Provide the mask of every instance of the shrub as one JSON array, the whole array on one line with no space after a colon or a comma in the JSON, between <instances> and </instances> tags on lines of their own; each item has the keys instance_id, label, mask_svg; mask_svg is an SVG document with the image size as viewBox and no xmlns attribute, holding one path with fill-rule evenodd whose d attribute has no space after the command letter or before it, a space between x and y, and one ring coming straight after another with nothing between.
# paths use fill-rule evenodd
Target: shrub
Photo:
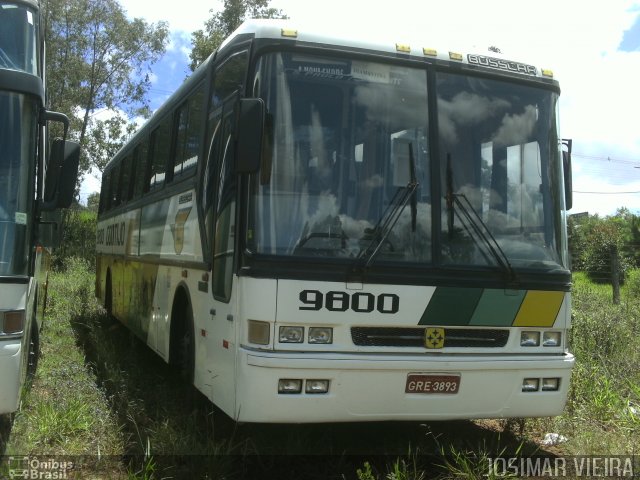
<instances>
[{"instance_id":1,"label":"shrub","mask_svg":"<svg viewBox=\"0 0 640 480\"><path fill-rule=\"evenodd\" d=\"M79 257L87 261L93 271L95 263L95 235L97 223L97 213L87 210L69 210L64 213L63 218L63 234L61 243L58 249L54 251L53 259L55 268L60 269L63 265L65 258L72 256Z\"/></svg>"}]
</instances>

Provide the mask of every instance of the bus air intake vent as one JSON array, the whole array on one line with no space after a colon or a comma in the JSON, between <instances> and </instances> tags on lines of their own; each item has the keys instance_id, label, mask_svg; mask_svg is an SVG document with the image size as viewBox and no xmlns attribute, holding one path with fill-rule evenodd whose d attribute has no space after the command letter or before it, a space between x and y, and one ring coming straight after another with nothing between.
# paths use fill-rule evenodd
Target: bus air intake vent
<instances>
[{"instance_id":1,"label":"bus air intake vent","mask_svg":"<svg viewBox=\"0 0 640 480\"><path fill-rule=\"evenodd\" d=\"M352 327L351 332L352 339L355 345L360 346L385 347L425 347L425 328L374 327ZM508 341L509 331L504 329L463 329L445 328L445 338L443 348L497 348L504 347Z\"/></svg>"}]
</instances>

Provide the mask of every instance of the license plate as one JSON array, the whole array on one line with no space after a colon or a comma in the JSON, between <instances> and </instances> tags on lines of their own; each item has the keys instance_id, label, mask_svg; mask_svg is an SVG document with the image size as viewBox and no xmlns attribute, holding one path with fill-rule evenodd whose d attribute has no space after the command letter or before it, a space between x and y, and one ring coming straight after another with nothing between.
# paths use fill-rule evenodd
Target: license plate
<instances>
[{"instance_id":1,"label":"license plate","mask_svg":"<svg viewBox=\"0 0 640 480\"><path fill-rule=\"evenodd\" d=\"M460 386L461 379L460 375L432 374L420 374L410 373L407 377L405 389L405 393L436 394L457 394Z\"/></svg>"}]
</instances>

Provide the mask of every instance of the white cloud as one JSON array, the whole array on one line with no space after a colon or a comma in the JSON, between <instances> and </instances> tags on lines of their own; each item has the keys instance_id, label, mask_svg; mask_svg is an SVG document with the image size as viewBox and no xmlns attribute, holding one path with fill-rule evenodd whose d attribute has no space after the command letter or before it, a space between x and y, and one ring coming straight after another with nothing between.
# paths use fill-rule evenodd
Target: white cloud
<instances>
[{"instance_id":1,"label":"white cloud","mask_svg":"<svg viewBox=\"0 0 640 480\"><path fill-rule=\"evenodd\" d=\"M582 155L574 157L575 179L573 188L588 191L638 190L632 186L640 176L640 170L628 165L613 164L601 173L594 169L592 157L607 157L640 160L640 134L635 117L640 109L640 96L636 85L640 74L640 52L619 52L618 48L625 32L632 26L639 13L637 0L610 0L606 3L571 0L539 0L535 2L516 2L512 0L452 0L438 3L410 0L382 5L363 0L322 0L321 8L317 2L295 0L271 0L270 6L283 10L297 27L306 24L325 26L328 32L346 29L355 36L364 36L442 50L485 51L490 44L499 47L505 56L541 67L553 69L561 85L561 128L563 136L574 138L574 152ZM168 20L173 33L170 49L180 51L183 59L188 58L191 32L201 28L211 15L210 10L219 11L224 7L222 1L182 0L179 5L148 0L121 0L130 16L142 17L153 22ZM640 209L640 196L611 196L578 194L574 207L604 214L613 213L616 207L609 207L618 200L631 208ZM175 67L180 83L184 78L177 62Z\"/></svg>"},{"instance_id":2,"label":"white cloud","mask_svg":"<svg viewBox=\"0 0 640 480\"><path fill-rule=\"evenodd\" d=\"M128 16L132 18L143 18L147 21L155 23L162 21L168 21L171 31L179 31L191 33L196 30L203 28L204 22L211 16L210 10L218 11L223 8L222 0L213 1L193 0L182 0L178 2L165 2L154 0L120 0L120 3L127 12Z\"/></svg>"}]
</instances>

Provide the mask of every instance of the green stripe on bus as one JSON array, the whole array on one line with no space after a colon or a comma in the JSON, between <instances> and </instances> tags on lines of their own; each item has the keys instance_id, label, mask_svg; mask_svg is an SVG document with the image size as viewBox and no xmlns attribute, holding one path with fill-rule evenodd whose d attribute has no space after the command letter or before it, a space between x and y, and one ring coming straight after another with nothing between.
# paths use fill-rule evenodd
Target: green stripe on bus
<instances>
[{"instance_id":1,"label":"green stripe on bus","mask_svg":"<svg viewBox=\"0 0 640 480\"><path fill-rule=\"evenodd\" d=\"M468 325L484 290L480 288L438 287L434 293L423 315L418 324L421 325L463 326Z\"/></svg>"},{"instance_id":2,"label":"green stripe on bus","mask_svg":"<svg viewBox=\"0 0 640 480\"><path fill-rule=\"evenodd\" d=\"M468 325L481 326L501 326L506 327L511 326L521 306L526 294L526 290L486 289L479 301L476 309Z\"/></svg>"}]
</instances>

